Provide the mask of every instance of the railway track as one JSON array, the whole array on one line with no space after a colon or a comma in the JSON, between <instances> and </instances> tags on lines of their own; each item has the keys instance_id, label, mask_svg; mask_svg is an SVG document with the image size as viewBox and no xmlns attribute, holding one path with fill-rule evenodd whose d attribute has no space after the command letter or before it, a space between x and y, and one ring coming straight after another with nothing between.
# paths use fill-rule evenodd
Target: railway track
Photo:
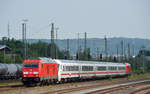
<instances>
[{"instance_id":1,"label":"railway track","mask_svg":"<svg viewBox=\"0 0 150 94\"><path fill-rule=\"evenodd\" d=\"M146 80L148 81L136 82L132 83L122 84L110 87L101 89L100 90L92 91L85 94L107 94L119 91L128 89L129 88L134 88L141 85L150 84L150 80ZM132 93L128 93L131 94L137 94L135 93L139 91L140 90L134 92ZM143 90L147 89L148 88L144 88Z\"/></svg>"},{"instance_id":2,"label":"railway track","mask_svg":"<svg viewBox=\"0 0 150 94\"><path fill-rule=\"evenodd\" d=\"M117 91L117 87L115 90L115 87L108 88L107 92L106 93L106 88L108 86L115 85L117 86L119 84L128 83L135 82L143 80L149 80L147 79L139 79L129 80L125 80L125 78L121 78L123 79L114 79L113 81L105 80L107 79L102 80L90 81L80 82L66 83L60 84L56 84L45 86L40 87L38 86L39 89L42 88L44 89L44 87L50 87L51 89L52 90L47 90L43 91L34 93L37 94L62 94L75 93L73 94L83 93L92 94L92 92L95 93L92 91L88 91L88 90L94 89L97 88L105 89L105 90L102 91L105 91L104 94L107 93L108 92L113 92L114 90ZM16 90L21 89L22 91L23 92L27 90L29 91L29 90L33 91L32 90L37 87L26 87L22 85L14 85L10 86L0 87L0 92L6 92L12 90ZM131 87L131 86L126 86L122 85L123 86L120 86L118 90L121 89L123 89ZM149 83L147 82L145 82L133 85L132 86L133 87L135 86L150 83L150 80ZM87 91L89 92L83 92L83 91ZM95 90L95 91L99 92L96 90ZM25 94L27 93L22 93ZM103 88L104 86L105 88ZM116 94L118 94L117 92Z\"/></svg>"},{"instance_id":3,"label":"railway track","mask_svg":"<svg viewBox=\"0 0 150 94\"><path fill-rule=\"evenodd\" d=\"M131 94L150 94L150 86L146 86L146 87L138 89L130 93Z\"/></svg>"},{"instance_id":4,"label":"railway track","mask_svg":"<svg viewBox=\"0 0 150 94\"><path fill-rule=\"evenodd\" d=\"M143 81L139 80L141 81L137 80L134 80L134 83L133 81L132 79L132 81L128 81L128 83L124 82L120 82L120 84L119 84L114 85L113 83L112 87L110 84L101 85L100 83L95 85L84 86L80 87L74 87L66 89L59 90L46 92L40 94L76 94L80 93L81 94L86 94L84 93L89 94L108 94L115 91L123 89L125 89L138 86L139 85L141 85L150 84L150 80L145 80ZM127 84L124 84L125 83Z\"/></svg>"},{"instance_id":5,"label":"railway track","mask_svg":"<svg viewBox=\"0 0 150 94\"><path fill-rule=\"evenodd\" d=\"M24 88L24 85L11 85L9 86L0 86L0 92L2 92L12 90L17 90L19 88Z\"/></svg>"},{"instance_id":6,"label":"railway track","mask_svg":"<svg viewBox=\"0 0 150 94\"><path fill-rule=\"evenodd\" d=\"M13 90L14 88L21 87L21 80L20 79L16 79L14 80L0 80L0 92L8 90Z\"/></svg>"}]
</instances>

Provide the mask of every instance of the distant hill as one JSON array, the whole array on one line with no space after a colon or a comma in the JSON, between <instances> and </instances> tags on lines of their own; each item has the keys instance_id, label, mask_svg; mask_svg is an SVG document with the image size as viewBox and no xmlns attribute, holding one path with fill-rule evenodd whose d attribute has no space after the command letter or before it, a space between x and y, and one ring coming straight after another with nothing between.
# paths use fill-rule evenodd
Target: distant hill
<instances>
[{"instance_id":1,"label":"distant hill","mask_svg":"<svg viewBox=\"0 0 150 94\"><path fill-rule=\"evenodd\" d=\"M127 48L128 50L128 44L130 44L131 55L133 55L133 51L135 54L136 55L143 46L150 50L150 39L146 39L132 38L124 38L120 37L122 38L108 38L108 53L111 54L116 54L117 47L118 45L119 51L120 54L121 50L121 45L120 43L122 39L124 43L124 52L126 53L128 52ZM103 54L104 52L104 39L100 38L88 38L87 41L87 48L90 48L91 50L92 55L96 55L97 52L98 52ZM73 56L76 53L77 49L78 45L77 47L77 41L79 40L75 39L71 39L69 40L70 46L69 44L71 53ZM64 40L58 40L57 43L60 49L62 50L66 50L67 46L67 40L63 39ZM40 40L40 41L50 43L50 40L47 39L28 39L28 42L31 43L35 43L39 41ZM80 39L80 43L82 51L84 48L84 39ZM99 51L97 51L97 48L98 48ZM134 48L134 52L133 50Z\"/></svg>"}]
</instances>

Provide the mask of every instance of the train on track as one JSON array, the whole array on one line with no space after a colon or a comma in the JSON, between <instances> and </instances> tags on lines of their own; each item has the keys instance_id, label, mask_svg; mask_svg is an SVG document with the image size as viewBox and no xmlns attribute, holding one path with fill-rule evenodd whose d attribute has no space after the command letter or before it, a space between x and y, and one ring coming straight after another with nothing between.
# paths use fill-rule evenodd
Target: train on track
<instances>
[{"instance_id":1,"label":"train on track","mask_svg":"<svg viewBox=\"0 0 150 94\"><path fill-rule=\"evenodd\" d=\"M22 64L8 64L0 63L0 80L4 80L15 79L21 78L22 74Z\"/></svg>"},{"instance_id":2,"label":"train on track","mask_svg":"<svg viewBox=\"0 0 150 94\"><path fill-rule=\"evenodd\" d=\"M123 76L130 75L131 71L131 65L128 63L120 63L104 62L88 61L70 60L63 60L40 57L36 57L38 58L28 59L30 60L24 60L23 64L22 81L25 84L23 85L38 84L49 83L64 82L78 80L90 79L106 77Z\"/></svg>"}]
</instances>

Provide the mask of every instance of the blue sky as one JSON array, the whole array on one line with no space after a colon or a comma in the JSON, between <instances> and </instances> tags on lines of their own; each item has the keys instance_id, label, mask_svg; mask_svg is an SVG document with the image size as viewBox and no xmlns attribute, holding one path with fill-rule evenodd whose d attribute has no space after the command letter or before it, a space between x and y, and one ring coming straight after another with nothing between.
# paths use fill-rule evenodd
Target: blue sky
<instances>
[{"instance_id":1,"label":"blue sky","mask_svg":"<svg viewBox=\"0 0 150 94\"><path fill-rule=\"evenodd\" d=\"M50 29L51 29L50 25L53 21L55 24L55 26L59 28L58 32L58 36L60 39L73 38L77 38L77 33L80 33L80 38L84 37L83 32L87 32L89 38L102 38L106 35L108 37L118 37L141 38L146 38L150 39L150 0L0 0L0 38L4 37L2 36L7 36L7 25L9 22L10 26L10 31L11 37L13 37L17 39L21 39L22 38L21 33L22 32L21 25L23 19L28 19L27 26L27 38L38 39L49 39L50 37Z\"/></svg>"}]
</instances>

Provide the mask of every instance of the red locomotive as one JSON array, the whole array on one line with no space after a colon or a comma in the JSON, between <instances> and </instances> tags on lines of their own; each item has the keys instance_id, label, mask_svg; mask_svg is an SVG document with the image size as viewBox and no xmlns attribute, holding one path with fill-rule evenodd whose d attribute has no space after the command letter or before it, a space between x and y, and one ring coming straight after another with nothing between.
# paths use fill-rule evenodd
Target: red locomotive
<instances>
[{"instance_id":1,"label":"red locomotive","mask_svg":"<svg viewBox=\"0 0 150 94\"><path fill-rule=\"evenodd\" d=\"M43 58L40 57L31 59L27 60L24 60L23 65L23 67L22 82L26 85L41 83L44 84L56 82L61 82L73 80L87 79L96 78L107 77L122 76L129 75L131 72L131 65L128 63L121 63L103 62L84 61L72 60L59 60L48 58Z\"/></svg>"},{"instance_id":2,"label":"red locomotive","mask_svg":"<svg viewBox=\"0 0 150 94\"><path fill-rule=\"evenodd\" d=\"M35 59L25 60L24 59L23 68L22 82L26 85L36 83L43 82L43 83L48 80L49 82L50 80L48 79L51 79L51 81L56 81L58 77L58 64L55 63L52 59L46 58L33 58Z\"/></svg>"}]
</instances>

